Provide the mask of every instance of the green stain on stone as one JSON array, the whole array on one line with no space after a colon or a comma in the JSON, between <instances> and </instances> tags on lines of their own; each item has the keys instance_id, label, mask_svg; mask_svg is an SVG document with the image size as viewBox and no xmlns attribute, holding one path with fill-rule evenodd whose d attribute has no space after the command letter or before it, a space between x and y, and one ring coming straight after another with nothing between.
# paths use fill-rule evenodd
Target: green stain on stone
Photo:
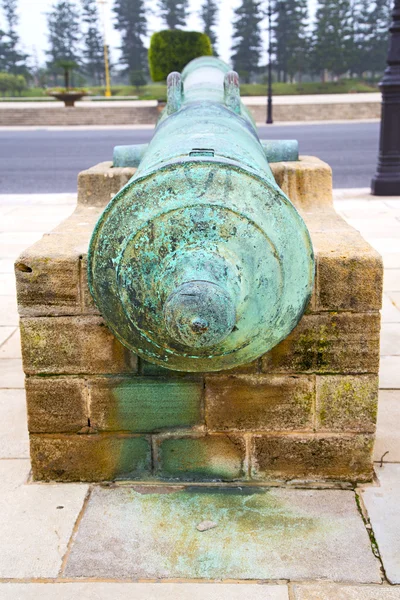
<instances>
[{"instance_id":1,"label":"green stain on stone","mask_svg":"<svg viewBox=\"0 0 400 600\"><path fill-rule=\"evenodd\" d=\"M149 440L143 437L126 437L121 445L116 458L114 477L111 479L118 480L125 480L138 479L142 477L148 477L151 470L151 450Z\"/></svg>"},{"instance_id":2,"label":"green stain on stone","mask_svg":"<svg viewBox=\"0 0 400 600\"><path fill-rule=\"evenodd\" d=\"M202 382L180 381L173 381L147 378L141 379L137 378L127 382L121 383L112 388L111 407L105 406L105 410L109 410L109 428L116 430L126 430L138 432L154 432L177 427L189 427L199 424L201 417L201 404L203 389Z\"/></svg>"},{"instance_id":3,"label":"green stain on stone","mask_svg":"<svg viewBox=\"0 0 400 600\"><path fill-rule=\"evenodd\" d=\"M172 438L162 440L159 450L160 468L159 476L168 479L207 481L217 480L226 481L236 480L244 477L244 445L242 441L233 437L221 435L188 438Z\"/></svg>"}]
</instances>

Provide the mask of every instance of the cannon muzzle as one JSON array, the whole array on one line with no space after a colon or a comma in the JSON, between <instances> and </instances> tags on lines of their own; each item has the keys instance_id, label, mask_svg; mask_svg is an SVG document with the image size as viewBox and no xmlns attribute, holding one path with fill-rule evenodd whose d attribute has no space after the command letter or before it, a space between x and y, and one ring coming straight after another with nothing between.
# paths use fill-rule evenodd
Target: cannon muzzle
<instances>
[{"instance_id":1,"label":"cannon muzzle","mask_svg":"<svg viewBox=\"0 0 400 600\"><path fill-rule=\"evenodd\" d=\"M189 63L182 73L171 73L168 79L168 100L149 146L117 148L114 155L118 164L137 164L138 168L134 176L109 204L97 223L90 245L88 277L92 295L107 324L122 343L145 359L170 369L185 371L218 371L251 362L287 336L301 318L311 295L314 273L313 251L307 228L291 202L276 184L266 156L297 158L297 146L295 142L261 143L251 117L241 102L237 75L218 59L204 56Z\"/></svg>"}]
</instances>

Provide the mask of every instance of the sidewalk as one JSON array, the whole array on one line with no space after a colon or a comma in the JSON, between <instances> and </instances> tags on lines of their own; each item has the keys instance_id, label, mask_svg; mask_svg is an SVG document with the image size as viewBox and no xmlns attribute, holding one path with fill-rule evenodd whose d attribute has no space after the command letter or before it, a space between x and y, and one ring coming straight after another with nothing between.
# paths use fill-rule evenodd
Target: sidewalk
<instances>
[{"instance_id":1,"label":"sidewalk","mask_svg":"<svg viewBox=\"0 0 400 600\"><path fill-rule=\"evenodd\" d=\"M47 101L33 102L0 102L0 127L79 126L111 126L139 124L155 124L159 116L156 100L121 100L94 102L87 99L76 103L75 108L65 108L62 102ZM362 93L358 94L330 94L274 96L273 101L275 122L294 122L301 121L306 122L352 120L374 120L380 118L381 106L381 95L377 93ZM256 122L264 123L267 99L264 95L257 97L242 97L243 103L248 107Z\"/></svg>"},{"instance_id":2,"label":"sidewalk","mask_svg":"<svg viewBox=\"0 0 400 600\"><path fill-rule=\"evenodd\" d=\"M201 486L120 484L114 485L60 484L35 484L29 480L29 454L13 268L13 262L20 252L74 211L75 195L68 194L48 195L0 196L0 584L0 600L69 599L201 600L400 600L400 554L400 367L400 198L373 198L364 190L336 190L336 209L383 255L385 267L384 298L381 346L380 403L375 453L377 482L355 489L324 489L296 484L282 488L250 488L223 493L218 485ZM201 532L196 528L205 521L214 521L218 526Z\"/></svg>"}]
</instances>

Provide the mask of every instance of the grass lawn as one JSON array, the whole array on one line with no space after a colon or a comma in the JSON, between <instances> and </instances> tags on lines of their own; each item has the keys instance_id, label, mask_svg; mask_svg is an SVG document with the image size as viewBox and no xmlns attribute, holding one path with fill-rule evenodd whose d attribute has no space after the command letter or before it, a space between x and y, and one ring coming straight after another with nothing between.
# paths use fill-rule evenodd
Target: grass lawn
<instances>
[{"instance_id":1,"label":"grass lawn","mask_svg":"<svg viewBox=\"0 0 400 600\"><path fill-rule=\"evenodd\" d=\"M346 79L336 82L313 82L300 84L278 83L273 83L273 95L279 95L329 94L340 93L378 92L378 87L361 80ZM150 100L155 99L166 100L166 88L165 84L151 84L139 87L130 86L115 86L111 89L113 98L117 99L124 96L135 96L142 100ZM46 91L40 88L30 88L23 92L18 98L2 97L0 101L8 101L13 100L19 101L51 99L46 95ZM266 96L267 86L262 84L241 84L241 96ZM104 88L94 87L86 88L96 96L103 96ZM106 100L105 97L100 98Z\"/></svg>"}]
</instances>

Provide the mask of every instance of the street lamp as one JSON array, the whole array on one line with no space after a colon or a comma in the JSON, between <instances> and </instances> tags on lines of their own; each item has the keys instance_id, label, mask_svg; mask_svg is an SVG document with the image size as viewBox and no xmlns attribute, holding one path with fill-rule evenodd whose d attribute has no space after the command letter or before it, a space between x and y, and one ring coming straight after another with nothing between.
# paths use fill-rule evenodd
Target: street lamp
<instances>
[{"instance_id":1,"label":"street lamp","mask_svg":"<svg viewBox=\"0 0 400 600\"><path fill-rule=\"evenodd\" d=\"M101 6L102 21L103 27L103 44L104 52L105 74L105 97L111 97L110 73L109 66L109 60L106 29L105 6L108 0L97 0L99 5Z\"/></svg>"},{"instance_id":2,"label":"street lamp","mask_svg":"<svg viewBox=\"0 0 400 600\"><path fill-rule=\"evenodd\" d=\"M268 90L267 111L267 115L266 124L273 124L272 105L272 11L271 0L269 0L268 7L268 27L269 35L268 58Z\"/></svg>"},{"instance_id":3,"label":"street lamp","mask_svg":"<svg viewBox=\"0 0 400 600\"><path fill-rule=\"evenodd\" d=\"M384 76L379 86L382 93L382 109L379 156L376 174L372 180L371 190L372 194L380 196L387 196L400 195L400 0L395 0L392 16L393 20L389 29L390 35L388 57L387 62L388 66L385 71Z\"/></svg>"}]
</instances>

